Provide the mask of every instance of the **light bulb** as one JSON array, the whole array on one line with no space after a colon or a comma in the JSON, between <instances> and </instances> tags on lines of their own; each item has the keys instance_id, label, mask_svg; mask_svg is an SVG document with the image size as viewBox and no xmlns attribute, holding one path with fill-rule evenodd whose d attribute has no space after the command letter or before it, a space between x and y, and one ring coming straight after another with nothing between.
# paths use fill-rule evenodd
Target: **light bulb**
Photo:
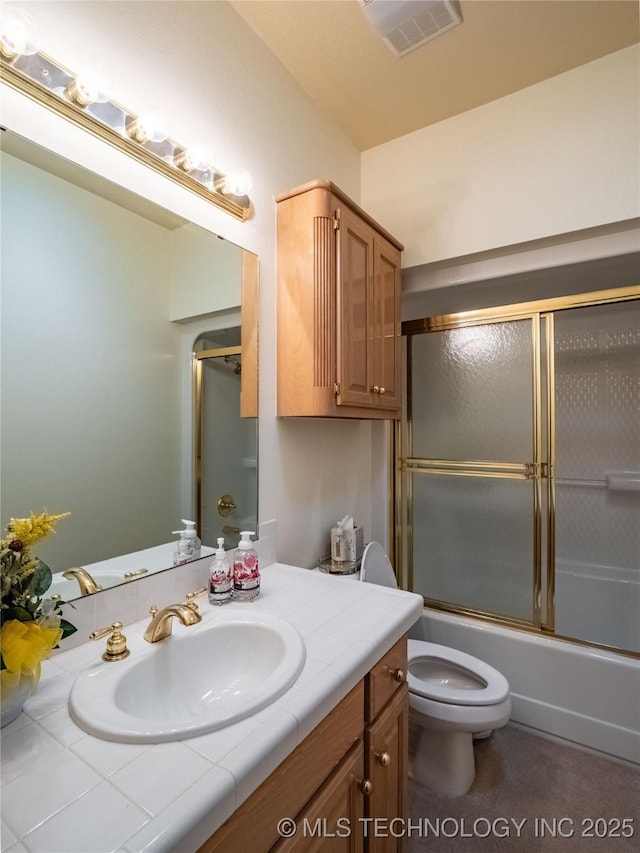
<instances>
[{"instance_id":1,"label":"light bulb","mask_svg":"<svg viewBox=\"0 0 640 853\"><path fill-rule=\"evenodd\" d=\"M109 87L106 76L97 68L91 67L80 70L76 75L74 79L67 87L64 92L68 99L82 107L87 107L96 102L105 102L109 100L109 95L106 93Z\"/></svg>"},{"instance_id":2,"label":"light bulb","mask_svg":"<svg viewBox=\"0 0 640 853\"><path fill-rule=\"evenodd\" d=\"M164 141L168 137L164 127L164 117L158 113L147 113L142 114L135 118L128 124L126 129L129 137L142 144L149 142L159 143Z\"/></svg>"},{"instance_id":3,"label":"light bulb","mask_svg":"<svg viewBox=\"0 0 640 853\"><path fill-rule=\"evenodd\" d=\"M40 40L36 25L28 14L21 10L17 10L4 13L0 27L0 52L6 60L12 61L23 55L31 55L37 52Z\"/></svg>"},{"instance_id":4,"label":"light bulb","mask_svg":"<svg viewBox=\"0 0 640 853\"><path fill-rule=\"evenodd\" d=\"M193 147L185 150L176 155L174 159L174 164L179 168L186 172L196 171L208 171L211 167L211 157L207 151L201 148Z\"/></svg>"},{"instance_id":5,"label":"light bulb","mask_svg":"<svg viewBox=\"0 0 640 853\"><path fill-rule=\"evenodd\" d=\"M216 188L225 194L239 196L247 195L252 187L252 179L250 173L244 169L240 169L227 175L216 183Z\"/></svg>"}]
</instances>

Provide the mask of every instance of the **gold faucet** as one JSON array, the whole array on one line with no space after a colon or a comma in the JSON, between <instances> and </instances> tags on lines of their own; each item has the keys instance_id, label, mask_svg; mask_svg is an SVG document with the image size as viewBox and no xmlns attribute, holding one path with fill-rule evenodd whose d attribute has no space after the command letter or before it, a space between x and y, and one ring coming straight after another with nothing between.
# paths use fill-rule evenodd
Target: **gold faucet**
<instances>
[{"instance_id":1,"label":"gold faucet","mask_svg":"<svg viewBox=\"0 0 640 853\"><path fill-rule=\"evenodd\" d=\"M81 567L68 570L63 573L63 577L67 579L76 579L80 587L80 592L82 596L85 596L102 590L102 586L96 582L87 570Z\"/></svg>"},{"instance_id":2,"label":"gold faucet","mask_svg":"<svg viewBox=\"0 0 640 853\"><path fill-rule=\"evenodd\" d=\"M185 603L170 605L159 611L156 606L152 605L149 612L153 616L144 634L144 639L151 643L159 642L172 634L172 618L178 618L183 625L188 626L194 625L201 621L202 617L198 611L197 603L193 600L195 596L206 591L206 587L188 594Z\"/></svg>"}]
</instances>

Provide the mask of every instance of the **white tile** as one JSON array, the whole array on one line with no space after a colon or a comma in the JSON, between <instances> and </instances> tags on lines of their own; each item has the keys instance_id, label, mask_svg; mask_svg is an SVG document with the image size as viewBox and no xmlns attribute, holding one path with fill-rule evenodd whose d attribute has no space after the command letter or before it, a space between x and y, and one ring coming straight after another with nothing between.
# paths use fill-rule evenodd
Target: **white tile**
<instances>
[{"instance_id":1,"label":"white tile","mask_svg":"<svg viewBox=\"0 0 640 853\"><path fill-rule=\"evenodd\" d=\"M3 786L23 773L37 767L39 763L61 751L63 746L37 723L33 722L29 725L21 728L12 733L2 736L2 760L1 773Z\"/></svg>"},{"instance_id":2,"label":"white tile","mask_svg":"<svg viewBox=\"0 0 640 853\"><path fill-rule=\"evenodd\" d=\"M74 680L74 676L59 669L59 676L42 679L33 695L25 702L24 711L32 718L37 720L54 711L58 710L67 704L69 692Z\"/></svg>"},{"instance_id":3,"label":"white tile","mask_svg":"<svg viewBox=\"0 0 640 853\"><path fill-rule=\"evenodd\" d=\"M295 716L298 723L297 739L299 743L314 729L347 692L344 686L341 676L326 669L317 675L314 688L291 690L286 706L281 707Z\"/></svg>"},{"instance_id":4,"label":"white tile","mask_svg":"<svg viewBox=\"0 0 640 853\"><path fill-rule=\"evenodd\" d=\"M149 816L141 809L129 802L123 794L107 782L103 782L80 797L23 838L28 849L58 853L107 853L121 849L124 843L147 822Z\"/></svg>"},{"instance_id":5,"label":"white tile","mask_svg":"<svg viewBox=\"0 0 640 853\"><path fill-rule=\"evenodd\" d=\"M3 852L18 840L16 836L3 819L0 822L0 837L1 849Z\"/></svg>"},{"instance_id":6,"label":"white tile","mask_svg":"<svg viewBox=\"0 0 640 853\"><path fill-rule=\"evenodd\" d=\"M22 842L17 842L5 850L3 847L3 853L29 853L28 849L24 845Z\"/></svg>"},{"instance_id":7,"label":"white tile","mask_svg":"<svg viewBox=\"0 0 640 853\"><path fill-rule=\"evenodd\" d=\"M22 774L2 787L2 810L18 837L23 837L61 809L70 804L101 781L100 777L82 761L69 753L63 752L52 756L40 762L31 770Z\"/></svg>"},{"instance_id":8,"label":"white tile","mask_svg":"<svg viewBox=\"0 0 640 853\"><path fill-rule=\"evenodd\" d=\"M341 637L332 635L323 627L308 634L304 637L308 658L328 664L347 655L350 644Z\"/></svg>"},{"instance_id":9,"label":"white tile","mask_svg":"<svg viewBox=\"0 0 640 853\"><path fill-rule=\"evenodd\" d=\"M109 780L115 785L132 801L148 811L151 815L156 815L171 802L178 797L211 767L211 763L203 757L178 742L156 745L111 775Z\"/></svg>"},{"instance_id":10,"label":"white tile","mask_svg":"<svg viewBox=\"0 0 640 853\"><path fill-rule=\"evenodd\" d=\"M219 767L211 767L193 786L188 789L157 816L151 820L125 844L124 849L130 853L150 853L154 851L165 853L183 853L198 849L233 812L236 807L235 783L231 773Z\"/></svg>"},{"instance_id":11,"label":"white tile","mask_svg":"<svg viewBox=\"0 0 640 853\"><path fill-rule=\"evenodd\" d=\"M286 711L274 710L254 732L252 737L245 740L220 760L219 765L231 772L236 782L238 802L243 802L276 768L297 746L297 719Z\"/></svg>"},{"instance_id":12,"label":"white tile","mask_svg":"<svg viewBox=\"0 0 640 853\"><path fill-rule=\"evenodd\" d=\"M219 730L184 741L184 745L210 760L216 763L240 744L247 739L252 739L254 731L261 725L261 721L255 714L232 725Z\"/></svg>"},{"instance_id":13,"label":"white tile","mask_svg":"<svg viewBox=\"0 0 640 853\"><path fill-rule=\"evenodd\" d=\"M63 708L48 714L39 721L39 725L64 746L68 746L86 736L84 732L77 726L70 716L67 703Z\"/></svg>"},{"instance_id":14,"label":"white tile","mask_svg":"<svg viewBox=\"0 0 640 853\"><path fill-rule=\"evenodd\" d=\"M84 735L81 739L72 744L71 750L101 775L106 778L122 768L152 748L151 744L140 744L118 743L112 742L88 735Z\"/></svg>"}]
</instances>

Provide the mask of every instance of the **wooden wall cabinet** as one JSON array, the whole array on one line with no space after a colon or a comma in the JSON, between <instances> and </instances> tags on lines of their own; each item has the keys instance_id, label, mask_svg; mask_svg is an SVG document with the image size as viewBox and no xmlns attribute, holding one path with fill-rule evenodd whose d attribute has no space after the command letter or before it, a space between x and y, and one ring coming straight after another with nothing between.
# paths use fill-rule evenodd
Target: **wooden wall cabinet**
<instances>
[{"instance_id":1,"label":"wooden wall cabinet","mask_svg":"<svg viewBox=\"0 0 640 853\"><path fill-rule=\"evenodd\" d=\"M368 674L200 849L198 853L304 853L329 849L337 853L402 853L405 849L405 837L388 830L394 818L406 819L408 742L408 687L406 681L406 636L396 644ZM294 818L298 830L289 839L278 836L278 821L283 818ZM377 817L379 821L377 832L374 821Z\"/></svg>"},{"instance_id":2,"label":"wooden wall cabinet","mask_svg":"<svg viewBox=\"0 0 640 853\"><path fill-rule=\"evenodd\" d=\"M322 416L390 419L400 417L401 393L401 360L400 275L402 245L331 182L315 181L277 197L277 252L278 416Z\"/></svg>"}]
</instances>

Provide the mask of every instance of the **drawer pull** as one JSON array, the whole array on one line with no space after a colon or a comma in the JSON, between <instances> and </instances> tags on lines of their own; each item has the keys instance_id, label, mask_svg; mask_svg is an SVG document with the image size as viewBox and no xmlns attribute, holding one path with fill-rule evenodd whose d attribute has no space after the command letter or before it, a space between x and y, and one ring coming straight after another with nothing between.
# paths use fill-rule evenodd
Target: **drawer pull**
<instances>
[{"instance_id":1,"label":"drawer pull","mask_svg":"<svg viewBox=\"0 0 640 853\"><path fill-rule=\"evenodd\" d=\"M398 668L391 672L393 678L396 682L401 683L405 683L407 680L406 672L402 669Z\"/></svg>"},{"instance_id":2,"label":"drawer pull","mask_svg":"<svg viewBox=\"0 0 640 853\"><path fill-rule=\"evenodd\" d=\"M359 783L359 789L363 795L368 796L372 794L373 790L373 784L371 780L367 779L362 779Z\"/></svg>"},{"instance_id":3,"label":"drawer pull","mask_svg":"<svg viewBox=\"0 0 640 853\"><path fill-rule=\"evenodd\" d=\"M385 751L386 752L376 752L375 757L378 763L382 766L386 767L391 764L391 757L389 753Z\"/></svg>"}]
</instances>

